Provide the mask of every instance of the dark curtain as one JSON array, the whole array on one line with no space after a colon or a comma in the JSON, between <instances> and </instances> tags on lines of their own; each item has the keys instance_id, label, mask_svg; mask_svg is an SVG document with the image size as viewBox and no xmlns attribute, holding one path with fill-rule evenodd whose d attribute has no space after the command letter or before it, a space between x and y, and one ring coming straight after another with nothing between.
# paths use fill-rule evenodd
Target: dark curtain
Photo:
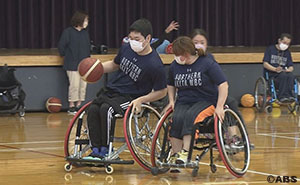
<instances>
[{"instance_id":1,"label":"dark curtain","mask_svg":"<svg viewBox=\"0 0 300 185\"><path fill-rule=\"evenodd\" d=\"M69 26L70 19L75 10L79 9L88 12L90 19L89 27L88 27L91 39L96 44L105 44L112 48L116 48L120 46L122 38L127 35L130 24L135 20L141 17L145 17L153 23L154 37L160 36L165 28L173 20L180 22L180 30L173 33L172 38L173 39L180 35L187 35L192 29L197 27L205 29L208 33L210 42L208 43L213 46L265 46L274 43L282 32L286 32L291 33L294 37L293 44L300 44L300 38L296 36L300 31L300 0L0 0L0 48L55 48L63 29Z\"/></svg>"}]
</instances>

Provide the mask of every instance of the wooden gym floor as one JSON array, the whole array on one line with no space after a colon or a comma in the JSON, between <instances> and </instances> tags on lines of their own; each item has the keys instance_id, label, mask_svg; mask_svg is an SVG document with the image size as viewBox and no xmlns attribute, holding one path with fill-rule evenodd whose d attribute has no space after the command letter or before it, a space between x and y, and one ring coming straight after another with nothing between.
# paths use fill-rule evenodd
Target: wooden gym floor
<instances>
[{"instance_id":1,"label":"wooden gym floor","mask_svg":"<svg viewBox=\"0 0 300 185\"><path fill-rule=\"evenodd\" d=\"M0 115L0 185L35 184L47 184L51 185L60 184L80 184L84 185L97 184L130 184L134 185L141 184L218 184L268 184L267 179L268 175L279 176L297 176L298 184L300 181L300 151L299 147L300 123L300 115L289 114L287 108L283 107L280 109L274 109L272 114L261 113L257 113L255 109L247 108L240 109L243 115L248 128L251 142L255 144L255 148L251 153L251 163L248 171L243 178L234 178L222 165L218 166L215 174L211 173L209 167L206 162L201 162L198 177L191 177L191 169L183 169L180 174L172 174L168 173L156 176L153 176L135 163L134 165L113 165L114 169L114 173L110 175L106 174L103 168L75 168L69 173L64 171L65 162L64 158L63 145L65 134L68 124L72 117L64 113L51 114L47 113L26 113L25 117L21 118L16 115ZM122 154L121 158L132 159L128 151ZM116 134L122 134L122 124L117 124L120 131Z\"/></svg>"}]
</instances>

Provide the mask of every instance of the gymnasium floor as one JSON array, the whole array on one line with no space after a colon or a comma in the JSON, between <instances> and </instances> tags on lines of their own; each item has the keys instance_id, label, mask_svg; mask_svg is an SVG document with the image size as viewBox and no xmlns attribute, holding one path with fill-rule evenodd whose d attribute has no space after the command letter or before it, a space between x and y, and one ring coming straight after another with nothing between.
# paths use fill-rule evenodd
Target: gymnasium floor
<instances>
[{"instance_id":1,"label":"gymnasium floor","mask_svg":"<svg viewBox=\"0 0 300 185\"><path fill-rule=\"evenodd\" d=\"M212 184L268 184L267 177L272 174L275 178L279 175L282 176L297 176L298 184L300 181L300 171L299 167L300 161L299 137L300 133L300 115L289 114L287 108L283 107L280 109L274 109L272 114L261 113L257 114L255 109L247 108L240 109L243 115L250 135L251 142L255 144L255 148L251 153L251 163L248 171L244 177L239 179L232 176L222 165L217 167L217 172L213 174L210 171L205 160L200 165L199 173L197 177L192 177L190 169L184 170L179 174L172 174L168 173L156 176L153 176L135 163L134 165L113 165L114 169L114 173L110 175L106 175L103 168L74 168L70 173L64 172L65 159L64 161L63 145L65 133L69 122L72 117L64 113L51 114L47 113L27 113L23 119L16 116L6 115L0 116L0 185L32 184L80 184L84 185L99 184L133 184L131 185L144 184ZM122 158L132 159L128 151L122 155ZM122 129L119 123L118 128Z\"/></svg>"}]
</instances>

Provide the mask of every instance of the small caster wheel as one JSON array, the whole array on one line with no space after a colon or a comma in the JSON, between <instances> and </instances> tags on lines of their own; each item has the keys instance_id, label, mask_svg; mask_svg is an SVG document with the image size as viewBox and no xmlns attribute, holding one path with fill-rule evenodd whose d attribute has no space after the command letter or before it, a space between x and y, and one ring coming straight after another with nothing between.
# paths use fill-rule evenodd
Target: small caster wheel
<instances>
[{"instance_id":1,"label":"small caster wheel","mask_svg":"<svg viewBox=\"0 0 300 185\"><path fill-rule=\"evenodd\" d=\"M151 168L151 174L155 176L158 175L159 171L160 170L156 167L152 167L154 168Z\"/></svg>"},{"instance_id":2,"label":"small caster wheel","mask_svg":"<svg viewBox=\"0 0 300 185\"><path fill-rule=\"evenodd\" d=\"M113 171L113 167L109 166L108 165L105 169L105 172L108 174L112 174L114 170Z\"/></svg>"},{"instance_id":3,"label":"small caster wheel","mask_svg":"<svg viewBox=\"0 0 300 185\"><path fill-rule=\"evenodd\" d=\"M64 177L65 180L68 181L72 180L72 174L68 173L66 173Z\"/></svg>"},{"instance_id":4,"label":"small caster wheel","mask_svg":"<svg viewBox=\"0 0 300 185\"><path fill-rule=\"evenodd\" d=\"M65 171L70 172L72 169L72 165L70 163L66 163L64 167Z\"/></svg>"},{"instance_id":5,"label":"small caster wheel","mask_svg":"<svg viewBox=\"0 0 300 185\"><path fill-rule=\"evenodd\" d=\"M214 164L212 164L211 167L211 172L214 173L217 171L216 165Z\"/></svg>"},{"instance_id":6,"label":"small caster wheel","mask_svg":"<svg viewBox=\"0 0 300 185\"><path fill-rule=\"evenodd\" d=\"M105 177L105 181L109 184L113 183L114 179L112 176L109 175Z\"/></svg>"},{"instance_id":7,"label":"small caster wheel","mask_svg":"<svg viewBox=\"0 0 300 185\"><path fill-rule=\"evenodd\" d=\"M192 176L195 177L199 174L198 173L199 167L195 167L192 171Z\"/></svg>"},{"instance_id":8,"label":"small caster wheel","mask_svg":"<svg viewBox=\"0 0 300 185\"><path fill-rule=\"evenodd\" d=\"M20 111L19 114L20 117L24 117L25 115L25 111Z\"/></svg>"},{"instance_id":9,"label":"small caster wheel","mask_svg":"<svg viewBox=\"0 0 300 185\"><path fill-rule=\"evenodd\" d=\"M269 114L271 113L273 108L271 108L273 107L269 105L265 107L265 112Z\"/></svg>"}]
</instances>

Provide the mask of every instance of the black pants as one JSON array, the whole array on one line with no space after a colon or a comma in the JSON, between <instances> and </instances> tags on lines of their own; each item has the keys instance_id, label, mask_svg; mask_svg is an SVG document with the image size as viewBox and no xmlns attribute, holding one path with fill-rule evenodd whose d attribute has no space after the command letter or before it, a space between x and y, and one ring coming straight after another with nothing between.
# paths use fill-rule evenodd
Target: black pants
<instances>
[{"instance_id":1,"label":"black pants","mask_svg":"<svg viewBox=\"0 0 300 185\"><path fill-rule=\"evenodd\" d=\"M270 75L271 78L274 78L274 82L276 87L277 87L279 92L278 93L277 98L279 99L283 98L294 97L293 93L294 81L295 78L293 74L289 72L280 72L282 73L274 74Z\"/></svg>"},{"instance_id":2,"label":"black pants","mask_svg":"<svg viewBox=\"0 0 300 185\"><path fill-rule=\"evenodd\" d=\"M127 108L129 104L131 99L127 96L123 95L113 92L108 91L104 91L99 95L97 99L95 99L88 109L88 114L87 118L89 131L89 135L92 147L96 147L100 148L102 146L108 146L109 142L109 137L112 132L111 128L114 128L115 120L114 114L123 114Z\"/></svg>"}]
</instances>

